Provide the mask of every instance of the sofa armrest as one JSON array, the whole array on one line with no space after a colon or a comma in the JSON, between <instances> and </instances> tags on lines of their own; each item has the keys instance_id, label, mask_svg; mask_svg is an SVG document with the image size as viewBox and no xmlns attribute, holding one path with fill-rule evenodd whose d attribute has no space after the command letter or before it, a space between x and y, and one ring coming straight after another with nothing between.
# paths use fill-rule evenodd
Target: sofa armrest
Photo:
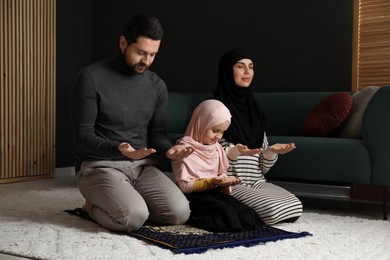
<instances>
[{"instance_id":1,"label":"sofa armrest","mask_svg":"<svg viewBox=\"0 0 390 260\"><path fill-rule=\"evenodd\" d=\"M363 139L370 153L372 164L372 184L385 185L390 185L390 115L390 85L382 87L376 92L367 106L363 116L362 125L362 131Z\"/></svg>"}]
</instances>

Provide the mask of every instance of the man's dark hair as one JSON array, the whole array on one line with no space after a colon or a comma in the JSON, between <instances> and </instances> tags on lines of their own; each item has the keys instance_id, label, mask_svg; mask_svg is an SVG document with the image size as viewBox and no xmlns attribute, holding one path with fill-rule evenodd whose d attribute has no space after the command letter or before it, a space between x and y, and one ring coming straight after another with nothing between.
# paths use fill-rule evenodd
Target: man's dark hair
<instances>
[{"instance_id":1,"label":"man's dark hair","mask_svg":"<svg viewBox=\"0 0 390 260\"><path fill-rule=\"evenodd\" d=\"M144 13L139 13L130 17L126 22L122 34L126 39L129 44L136 43L139 36L145 36L154 40L160 40L164 37L164 32L162 27L158 19L148 14Z\"/></svg>"}]
</instances>

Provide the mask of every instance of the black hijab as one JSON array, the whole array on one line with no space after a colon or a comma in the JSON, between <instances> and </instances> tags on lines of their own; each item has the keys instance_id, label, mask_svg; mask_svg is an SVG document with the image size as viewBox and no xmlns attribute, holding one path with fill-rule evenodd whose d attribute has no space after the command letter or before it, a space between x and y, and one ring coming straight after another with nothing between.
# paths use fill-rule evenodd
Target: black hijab
<instances>
[{"instance_id":1,"label":"black hijab","mask_svg":"<svg viewBox=\"0 0 390 260\"><path fill-rule=\"evenodd\" d=\"M265 127L265 118L258 103L249 89L251 87L240 87L235 84L233 73L233 65L238 61L242 59L250 59L253 63L254 60L249 52L244 49L234 49L227 52L221 57L219 65L218 80L217 88L213 95L213 98L221 101L230 111L232 115L231 124L227 131L223 134L226 140L235 144L239 143L246 145L250 148L261 148L263 143Z\"/></svg>"}]
</instances>

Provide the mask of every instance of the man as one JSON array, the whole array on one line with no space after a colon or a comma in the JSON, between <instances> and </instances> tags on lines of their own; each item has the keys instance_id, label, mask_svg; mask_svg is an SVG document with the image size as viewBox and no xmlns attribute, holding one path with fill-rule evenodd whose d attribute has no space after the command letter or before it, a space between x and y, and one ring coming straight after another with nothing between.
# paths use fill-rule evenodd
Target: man
<instances>
[{"instance_id":1,"label":"man","mask_svg":"<svg viewBox=\"0 0 390 260\"><path fill-rule=\"evenodd\" d=\"M120 54L92 64L81 71L74 84L71 96L71 110L73 130L76 146L76 161L77 181L81 193L86 200L83 210L95 221L105 228L115 231L130 231L139 229L146 220L163 225L183 224L188 220L190 213L188 201L176 185L155 166L156 161L152 158L158 153L164 154L171 160L183 159L191 153L191 149L181 149L177 146L173 146L166 135L165 116L168 99L167 89L163 80L149 69L159 49L164 32L158 20L150 15L140 13L133 16L128 20L119 41Z\"/></svg>"}]
</instances>

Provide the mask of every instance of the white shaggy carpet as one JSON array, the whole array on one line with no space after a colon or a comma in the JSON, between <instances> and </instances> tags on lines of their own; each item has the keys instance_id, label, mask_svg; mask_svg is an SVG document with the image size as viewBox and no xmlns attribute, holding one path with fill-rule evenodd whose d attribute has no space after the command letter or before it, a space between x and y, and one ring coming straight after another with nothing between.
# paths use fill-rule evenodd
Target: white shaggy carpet
<instances>
[{"instance_id":1,"label":"white shaggy carpet","mask_svg":"<svg viewBox=\"0 0 390 260\"><path fill-rule=\"evenodd\" d=\"M62 210L82 206L83 200L77 188L71 186L38 191L9 192L0 189L0 252L42 259L144 259L191 259L196 260L221 259L342 259L382 260L390 259L390 221L372 220L353 217L347 217L313 213L306 213L295 223L277 225L275 227L294 232L307 231L314 236L295 239L287 239L246 248L244 247L210 250L202 254L185 255L181 254L175 255L171 251L154 246L128 236L113 234L89 221L67 214Z\"/></svg>"}]
</instances>

